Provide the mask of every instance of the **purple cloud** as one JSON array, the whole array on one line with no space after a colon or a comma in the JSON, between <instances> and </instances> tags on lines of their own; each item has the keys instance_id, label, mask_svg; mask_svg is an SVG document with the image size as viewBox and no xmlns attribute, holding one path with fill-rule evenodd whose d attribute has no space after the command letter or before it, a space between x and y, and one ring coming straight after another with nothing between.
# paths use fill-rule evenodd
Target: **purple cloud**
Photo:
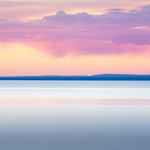
<instances>
[{"instance_id":1,"label":"purple cloud","mask_svg":"<svg viewBox=\"0 0 150 150\"><path fill-rule=\"evenodd\" d=\"M52 54L59 56L63 56L69 53L78 55L79 54L83 55L90 54L115 54L130 53L137 52L135 53L150 52L147 50L141 50L141 46L150 46L150 5L140 7L138 10L132 10L128 12L124 12L124 10L120 9L114 9L108 10L108 13L101 15L94 15L86 13L68 14L62 11L60 11L54 15L48 16L43 17L42 19L30 21L26 23L18 22L13 21L2 18L0 20L0 42L24 42L35 46L37 45L43 49L50 52ZM39 44L33 44L37 42ZM131 47L132 49L128 48Z\"/></svg>"}]
</instances>

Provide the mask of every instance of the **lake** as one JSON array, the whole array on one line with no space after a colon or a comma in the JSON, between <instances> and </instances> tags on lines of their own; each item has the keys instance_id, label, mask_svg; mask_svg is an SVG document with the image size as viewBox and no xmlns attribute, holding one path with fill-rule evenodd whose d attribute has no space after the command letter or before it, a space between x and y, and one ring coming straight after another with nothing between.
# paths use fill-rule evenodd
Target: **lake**
<instances>
[{"instance_id":1,"label":"lake","mask_svg":"<svg viewBox=\"0 0 150 150\"><path fill-rule=\"evenodd\" d=\"M0 81L0 149L5 150L145 150L150 149L150 81Z\"/></svg>"}]
</instances>

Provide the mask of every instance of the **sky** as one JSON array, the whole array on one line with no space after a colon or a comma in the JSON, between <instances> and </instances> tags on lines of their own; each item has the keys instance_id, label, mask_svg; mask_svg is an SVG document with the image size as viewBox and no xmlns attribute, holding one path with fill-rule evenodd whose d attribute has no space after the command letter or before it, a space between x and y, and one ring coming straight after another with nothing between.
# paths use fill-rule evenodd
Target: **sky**
<instances>
[{"instance_id":1,"label":"sky","mask_svg":"<svg viewBox=\"0 0 150 150\"><path fill-rule=\"evenodd\" d=\"M57 0L53 1L49 0L41 1L43 0L22 0L18 1L12 0L8 1L0 0L0 76L39 75L86 75L110 73L137 74L150 74L150 4L149 0L128 0L124 1L112 0L65 0Z\"/></svg>"}]
</instances>

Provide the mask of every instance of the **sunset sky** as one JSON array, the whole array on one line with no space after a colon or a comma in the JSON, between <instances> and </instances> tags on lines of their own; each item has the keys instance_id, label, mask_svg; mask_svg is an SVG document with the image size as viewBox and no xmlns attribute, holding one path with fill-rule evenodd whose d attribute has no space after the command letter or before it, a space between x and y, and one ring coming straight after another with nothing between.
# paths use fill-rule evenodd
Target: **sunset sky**
<instances>
[{"instance_id":1,"label":"sunset sky","mask_svg":"<svg viewBox=\"0 0 150 150\"><path fill-rule=\"evenodd\" d=\"M149 0L128 0L124 1L112 0L44 0L22 0L18 1L12 0L8 1L0 0L0 76L39 75L86 75L110 73L120 73L127 74L131 73L138 74L150 74L150 4Z\"/></svg>"}]
</instances>

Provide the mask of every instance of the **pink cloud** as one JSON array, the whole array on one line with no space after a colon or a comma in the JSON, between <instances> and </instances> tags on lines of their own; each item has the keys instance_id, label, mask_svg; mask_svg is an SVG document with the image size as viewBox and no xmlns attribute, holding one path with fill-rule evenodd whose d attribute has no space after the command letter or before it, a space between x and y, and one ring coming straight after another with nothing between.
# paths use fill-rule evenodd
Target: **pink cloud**
<instances>
[{"instance_id":1,"label":"pink cloud","mask_svg":"<svg viewBox=\"0 0 150 150\"><path fill-rule=\"evenodd\" d=\"M150 5L143 6L138 10L133 10L125 13L122 9L112 9L108 11L108 13L101 15L94 15L86 13L80 13L72 15L66 13L60 10L56 15L46 16L41 19L31 21L27 23L17 22L5 19L0 19L0 42L23 42L38 48L56 56L61 57L65 55L102 55L102 54L109 55L115 55L127 53L133 54L150 53L147 47L150 45L150 30L142 30L142 26L145 29L149 29L150 23Z\"/></svg>"},{"instance_id":2,"label":"pink cloud","mask_svg":"<svg viewBox=\"0 0 150 150\"><path fill-rule=\"evenodd\" d=\"M150 46L148 45L143 45L125 44L117 44L113 42L104 40L103 41L95 40L61 40L59 41L48 41L38 42L28 43L29 45L34 47L47 53L47 55L51 55L55 57L63 57L67 55L77 56L92 55L116 55L129 54L134 56L144 54L150 54L149 52Z\"/></svg>"}]
</instances>

